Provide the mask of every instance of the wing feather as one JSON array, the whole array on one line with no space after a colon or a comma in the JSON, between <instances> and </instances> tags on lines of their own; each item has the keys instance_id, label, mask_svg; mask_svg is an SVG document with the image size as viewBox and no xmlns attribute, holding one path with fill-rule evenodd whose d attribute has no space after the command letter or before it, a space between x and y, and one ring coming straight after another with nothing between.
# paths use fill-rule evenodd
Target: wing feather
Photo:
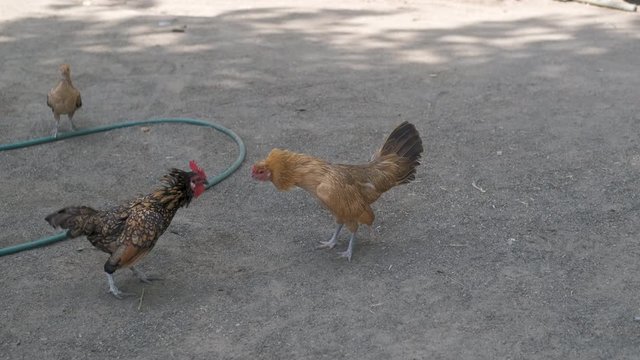
<instances>
[{"instance_id":1,"label":"wing feather","mask_svg":"<svg viewBox=\"0 0 640 360\"><path fill-rule=\"evenodd\" d=\"M163 220L160 214L143 207L139 207L132 211L126 221L125 227L117 241L117 249L107 262L116 268L128 267L133 265L150 251L163 231L162 226Z\"/></svg>"},{"instance_id":2,"label":"wing feather","mask_svg":"<svg viewBox=\"0 0 640 360\"><path fill-rule=\"evenodd\" d=\"M316 195L319 199L336 217L339 223L346 223L356 221L369 207L360 193L359 184L352 179L343 176L341 181L335 178L328 178L319 184L316 189Z\"/></svg>"}]
</instances>

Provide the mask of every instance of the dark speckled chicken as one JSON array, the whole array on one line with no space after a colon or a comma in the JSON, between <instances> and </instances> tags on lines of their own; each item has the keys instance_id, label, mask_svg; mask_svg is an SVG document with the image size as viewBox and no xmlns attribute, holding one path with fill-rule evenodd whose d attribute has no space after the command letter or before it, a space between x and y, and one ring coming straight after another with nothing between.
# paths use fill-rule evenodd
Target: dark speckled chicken
<instances>
[{"instance_id":1,"label":"dark speckled chicken","mask_svg":"<svg viewBox=\"0 0 640 360\"><path fill-rule=\"evenodd\" d=\"M69 230L69 237L73 238L85 235L92 245L111 255L104 265L104 269L107 274L110 291L117 299L127 294L120 291L115 285L112 274L119 268L129 267L142 282L151 280L133 266L151 250L169 225L178 209L189 204L191 200L204 192L206 181L206 174L193 161L190 162L191 172L187 172L177 169L171 169L169 173L162 178L164 184L149 194L108 210L102 211L83 206L64 208L46 217L46 221L55 228L59 227Z\"/></svg>"}]
</instances>

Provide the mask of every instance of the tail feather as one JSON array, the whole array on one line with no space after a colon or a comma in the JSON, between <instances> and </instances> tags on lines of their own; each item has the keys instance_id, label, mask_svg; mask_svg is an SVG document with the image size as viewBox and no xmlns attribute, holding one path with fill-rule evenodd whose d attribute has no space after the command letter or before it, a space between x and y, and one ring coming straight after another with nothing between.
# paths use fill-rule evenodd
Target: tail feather
<instances>
[{"instance_id":1,"label":"tail feather","mask_svg":"<svg viewBox=\"0 0 640 360\"><path fill-rule=\"evenodd\" d=\"M89 207L83 206L78 207L68 207L60 210L47 216L45 219L52 227L58 228L69 229L69 237L76 237L84 234L87 222L97 211Z\"/></svg>"},{"instance_id":2,"label":"tail feather","mask_svg":"<svg viewBox=\"0 0 640 360\"><path fill-rule=\"evenodd\" d=\"M402 170L398 175L397 180L397 184L405 184L415 179L416 168L420 163L421 154L424 150L420 136L414 125L405 121L392 131L381 148L375 156L375 158L380 158L392 155L396 155L401 158L398 160Z\"/></svg>"}]
</instances>

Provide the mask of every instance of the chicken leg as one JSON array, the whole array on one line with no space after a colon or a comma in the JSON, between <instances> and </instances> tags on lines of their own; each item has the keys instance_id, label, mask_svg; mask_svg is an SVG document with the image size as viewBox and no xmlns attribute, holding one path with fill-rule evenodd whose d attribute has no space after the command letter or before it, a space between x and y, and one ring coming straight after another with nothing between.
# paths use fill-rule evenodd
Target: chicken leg
<instances>
[{"instance_id":1,"label":"chicken leg","mask_svg":"<svg viewBox=\"0 0 640 360\"><path fill-rule=\"evenodd\" d=\"M350 262L352 257L352 256L355 245L356 239L355 234L355 230L351 235L349 242L348 247L346 251L340 253L339 256L342 257L347 258Z\"/></svg>"},{"instance_id":2,"label":"chicken leg","mask_svg":"<svg viewBox=\"0 0 640 360\"><path fill-rule=\"evenodd\" d=\"M136 267L132 266L130 268L131 270L138 279L142 282L147 284L151 284L153 280L162 280L162 278L154 276L149 277L143 272Z\"/></svg>"},{"instance_id":3,"label":"chicken leg","mask_svg":"<svg viewBox=\"0 0 640 360\"><path fill-rule=\"evenodd\" d=\"M53 130L52 135L55 138L57 138L58 131L60 119L60 115L54 113L54 117L56 122L56 124Z\"/></svg>"},{"instance_id":4,"label":"chicken leg","mask_svg":"<svg viewBox=\"0 0 640 360\"><path fill-rule=\"evenodd\" d=\"M107 273L108 282L110 291L117 299L123 299L123 297L135 295L132 293L128 293L120 291L116 286L113 278L112 274Z\"/></svg>"},{"instance_id":5,"label":"chicken leg","mask_svg":"<svg viewBox=\"0 0 640 360\"><path fill-rule=\"evenodd\" d=\"M71 127L73 131L77 131L77 129L72 120L74 113L75 112L72 112L68 114L69 121L71 125Z\"/></svg>"}]
</instances>

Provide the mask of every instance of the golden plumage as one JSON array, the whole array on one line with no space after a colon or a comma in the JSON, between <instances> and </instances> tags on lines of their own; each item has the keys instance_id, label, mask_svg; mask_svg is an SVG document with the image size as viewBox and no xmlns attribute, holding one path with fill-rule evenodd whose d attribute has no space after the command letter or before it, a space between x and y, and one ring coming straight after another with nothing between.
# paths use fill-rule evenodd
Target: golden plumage
<instances>
[{"instance_id":1,"label":"golden plumage","mask_svg":"<svg viewBox=\"0 0 640 360\"><path fill-rule=\"evenodd\" d=\"M254 166L252 172L253 177L259 180L272 182L276 188L285 192L295 186L302 188L314 195L331 211L339 225L345 224L352 233L356 232L359 224L371 225L375 217L370 205L378 199L380 195L397 185L408 183L414 179L423 148L419 134L412 124L404 122L389 135L384 144L374 155L369 163L358 165L335 164L307 155L280 149L273 149L264 160L257 162ZM336 244L334 240L331 247Z\"/></svg>"}]
</instances>

